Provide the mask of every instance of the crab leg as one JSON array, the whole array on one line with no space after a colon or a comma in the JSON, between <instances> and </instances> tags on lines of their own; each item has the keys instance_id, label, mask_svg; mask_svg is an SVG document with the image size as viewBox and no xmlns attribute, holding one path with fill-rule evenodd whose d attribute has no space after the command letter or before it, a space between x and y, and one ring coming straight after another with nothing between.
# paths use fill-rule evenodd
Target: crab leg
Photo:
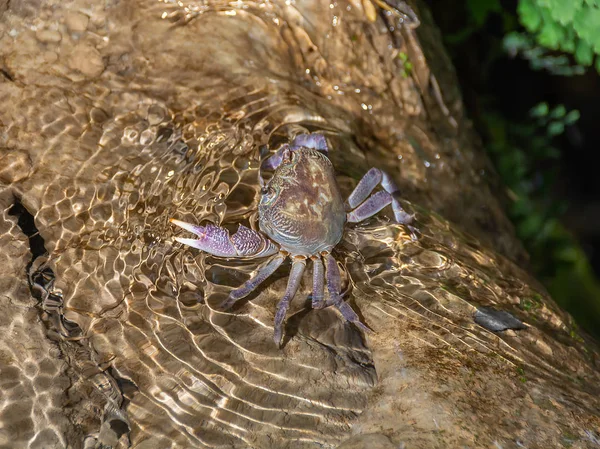
<instances>
[{"instance_id":1,"label":"crab leg","mask_svg":"<svg viewBox=\"0 0 600 449\"><path fill-rule=\"evenodd\" d=\"M306 261L304 258L295 258L293 262L286 290L284 296L278 304L275 316L274 329L274 338L275 344L280 346L283 332L283 322L287 313L288 308L291 301L295 295L298 289L305 269Z\"/></svg>"},{"instance_id":2,"label":"crab leg","mask_svg":"<svg viewBox=\"0 0 600 449\"><path fill-rule=\"evenodd\" d=\"M327 305L332 305L335 297L340 296L341 288L341 278L338 265L334 257L329 254L324 255L326 266L327 271L326 275L327 287L330 297Z\"/></svg>"},{"instance_id":3,"label":"crab leg","mask_svg":"<svg viewBox=\"0 0 600 449\"><path fill-rule=\"evenodd\" d=\"M395 218L398 223L407 224L411 222L413 217L404 211L399 202L393 195L398 194L399 190L392 179L388 174L377 168L371 168L363 177L358 184L347 200L348 209L353 209L364 202L379 183L391 197L392 206ZM388 204L389 202L374 212L376 213ZM388 200L381 197L380 200L386 201ZM369 215L362 219L369 217Z\"/></svg>"},{"instance_id":4,"label":"crab leg","mask_svg":"<svg viewBox=\"0 0 600 449\"><path fill-rule=\"evenodd\" d=\"M354 209L365 200L382 180L382 171L376 168L371 168L361 179L346 201L349 208Z\"/></svg>"},{"instance_id":5,"label":"crab leg","mask_svg":"<svg viewBox=\"0 0 600 449\"><path fill-rule=\"evenodd\" d=\"M319 256L315 256L312 260L313 260L313 287L312 304L312 308L317 309L323 308L325 306L324 299L324 266Z\"/></svg>"},{"instance_id":6,"label":"crab leg","mask_svg":"<svg viewBox=\"0 0 600 449\"><path fill-rule=\"evenodd\" d=\"M266 263L260 266L256 275L247 281L240 287L231 291L228 298L220 307L221 309L226 310L239 300L247 296L276 271L285 259L285 255L280 253L266 262Z\"/></svg>"},{"instance_id":7,"label":"crab leg","mask_svg":"<svg viewBox=\"0 0 600 449\"><path fill-rule=\"evenodd\" d=\"M264 237L259 233L240 224L237 232L230 237L228 230L211 224L204 226L200 226L180 221L172 218L170 222L197 235L198 239L183 238L175 237L175 240L186 245L199 249L215 256L226 257L262 257L272 255L280 251L272 242Z\"/></svg>"},{"instance_id":8,"label":"crab leg","mask_svg":"<svg viewBox=\"0 0 600 449\"><path fill-rule=\"evenodd\" d=\"M374 215L388 205L392 203L392 197L387 191L379 191L371 196L358 207L347 214L347 222L354 223L362 221Z\"/></svg>"},{"instance_id":9,"label":"crab leg","mask_svg":"<svg viewBox=\"0 0 600 449\"><path fill-rule=\"evenodd\" d=\"M327 285L330 296L330 304L335 306L340 312L344 318L366 332L371 332L370 329L360 322L360 319L354 311L347 303L343 301L343 297L340 293L341 289L341 282L339 269L335 258L329 254L325 254L325 258L327 267Z\"/></svg>"}]
</instances>

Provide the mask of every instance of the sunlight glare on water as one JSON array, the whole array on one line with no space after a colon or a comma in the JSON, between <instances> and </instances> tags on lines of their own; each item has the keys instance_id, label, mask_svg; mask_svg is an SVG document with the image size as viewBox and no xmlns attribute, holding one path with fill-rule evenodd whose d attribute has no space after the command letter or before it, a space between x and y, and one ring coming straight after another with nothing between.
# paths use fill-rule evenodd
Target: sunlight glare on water
<instances>
[{"instance_id":1,"label":"sunlight glare on water","mask_svg":"<svg viewBox=\"0 0 600 449\"><path fill-rule=\"evenodd\" d=\"M469 143L469 129L456 131L456 119L466 128L458 100L449 103L453 118L424 89L421 73L399 76L397 52L423 57L400 27L391 33L370 2L159 2L151 1L91 3L73 2L13 5L4 13L0 37L6 75L0 86L0 159L11 171L0 171L3 243L13 249L2 256L7 276L20 279L3 289L12 302L5 308L2 361L19 382L6 384L1 423L17 428L21 447L83 447L101 443L111 447L333 448L355 435L400 428L395 412L419 402L422 412L414 422L428 430L412 435L414 447L432 447L431 417L463 400L469 410L497 406L505 400L491 393L486 406L464 395L463 376L510 378L520 368L556 386L576 372L584 387L560 386L573 401L591 401L598 379L570 322L522 267L526 259L489 181L478 174L487 163ZM334 253L343 268L348 301L375 332L367 338L332 309L309 310L310 270L288 314L285 346L279 350L272 341L274 310L286 287L288 264L246 300L225 312L216 307L256 271L258 261L218 259L175 242L173 237L185 235L168 222L171 217L198 224L214 223L235 231L238 223L257 229L258 171L261 159L298 134L316 131L326 134L342 192L347 196L368 168L375 165L392 173L403 191L407 210L415 213L419 239L413 242L405 227L392 223L389 209L361 224L349 226ZM504 309L529 324L528 330L498 335L475 323L472 317L480 306ZM30 266L32 241L16 217L25 210L32 216L43 245ZM440 420L462 444L471 437L456 423ZM432 406L425 395L446 378L448 386ZM12 343L17 338L30 343L25 362ZM67 418L58 412L71 407L77 418Z\"/></svg>"}]
</instances>

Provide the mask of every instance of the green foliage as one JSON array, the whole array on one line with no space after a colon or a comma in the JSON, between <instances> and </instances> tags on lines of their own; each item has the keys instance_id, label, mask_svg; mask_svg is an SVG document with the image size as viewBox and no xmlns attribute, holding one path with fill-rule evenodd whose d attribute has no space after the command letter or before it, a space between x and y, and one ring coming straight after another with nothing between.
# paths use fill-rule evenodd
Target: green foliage
<instances>
[{"instance_id":1,"label":"green foliage","mask_svg":"<svg viewBox=\"0 0 600 449\"><path fill-rule=\"evenodd\" d=\"M573 54L578 65L583 66L592 66L595 58L596 69L600 72L600 9L597 0L519 0L517 11L521 23L529 33L529 35L523 35L523 39L529 38L527 47L530 51L535 48L533 41L544 49L563 52ZM509 40L514 40L515 36L510 36Z\"/></svg>"},{"instance_id":2,"label":"green foliage","mask_svg":"<svg viewBox=\"0 0 600 449\"><path fill-rule=\"evenodd\" d=\"M530 111L530 116L536 119L538 126L547 128L547 133L549 137L554 137L562 134L566 126L574 124L580 117L579 111L573 110L567 113L564 105L559 105L551 110L546 102L542 102L535 106Z\"/></svg>"},{"instance_id":3,"label":"green foliage","mask_svg":"<svg viewBox=\"0 0 600 449\"><path fill-rule=\"evenodd\" d=\"M434 7L434 15L443 32L444 39L454 59L459 75L477 95L476 107L471 111L478 130L484 137L486 148L512 200L507 210L530 256L534 273L546 286L555 300L573 315L583 327L600 337L600 285L581 246L560 221L567 208L552 195L553 183L560 167L560 150L554 145L560 135L579 118L579 111L569 111L563 106L550 107L545 101L530 108L529 119L516 121L499 111L490 93L496 90L488 76L506 55L525 57L533 70L545 70L555 75L570 76L584 73L586 68L594 65L600 72L598 7L600 0L519 0L518 11L506 9L495 0L467 0L458 3L439 0ZM539 306L534 298L521 298L520 306L525 310L533 310Z\"/></svg>"},{"instance_id":4,"label":"green foliage","mask_svg":"<svg viewBox=\"0 0 600 449\"><path fill-rule=\"evenodd\" d=\"M581 65L573 64L570 58L563 54L553 54L553 52L537 44L533 36L519 32L511 32L506 35L503 42L504 48L507 53L512 56L520 55L529 61L532 69L537 70L544 69L555 75L564 76L569 76L583 74L586 69ZM577 50L573 47L576 52Z\"/></svg>"},{"instance_id":5,"label":"green foliage","mask_svg":"<svg viewBox=\"0 0 600 449\"><path fill-rule=\"evenodd\" d=\"M560 152L553 144L555 138L580 118L577 110L567 111L563 104L552 108L543 101L530 110L530 121L526 123L512 123L499 114L491 113L484 114L485 124L491 135L487 149L503 181L509 190L512 201L508 211L519 236L530 254L533 268L557 301L571 312L582 325L592 332L600 320L600 287L586 256L576 240L560 222L559 218L566 207L548 196L554 177L554 171L548 168L542 169L550 161L559 160ZM521 304L522 309L529 310L535 307L535 301L523 297Z\"/></svg>"},{"instance_id":6,"label":"green foliage","mask_svg":"<svg viewBox=\"0 0 600 449\"><path fill-rule=\"evenodd\" d=\"M405 78L407 78L411 74L413 67L412 63L408 60L408 56L405 52L400 52L398 55L398 59L402 60L403 66L401 71L401 75Z\"/></svg>"},{"instance_id":7,"label":"green foliage","mask_svg":"<svg viewBox=\"0 0 600 449\"><path fill-rule=\"evenodd\" d=\"M466 0L467 24L460 32L445 37L448 43L454 45L464 42L483 27L491 15L501 16L506 34L504 42L505 50L513 56L519 55L530 61L531 67L535 70L547 70L556 75L567 76L582 74L586 67L594 66L600 73L600 9L598 0L519 0L517 11L518 22L524 27L525 32L518 30L511 14L503 9L499 0Z\"/></svg>"}]
</instances>

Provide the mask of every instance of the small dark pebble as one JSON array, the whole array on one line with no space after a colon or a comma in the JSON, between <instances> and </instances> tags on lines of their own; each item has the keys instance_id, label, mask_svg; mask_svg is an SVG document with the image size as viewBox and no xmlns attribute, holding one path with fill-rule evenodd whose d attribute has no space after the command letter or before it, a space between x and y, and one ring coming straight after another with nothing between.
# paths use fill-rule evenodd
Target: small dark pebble
<instances>
[{"instance_id":1,"label":"small dark pebble","mask_svg":"<svg viewBox=\"0 0 600 449\"><path fill-rule=\"evenodd\" d=\"M496 310L490 307L481 307L474 313L474 321L478 324L487 329L496 332L504 331L508 329L521 330L527 327L518 319L508 312Z\"/></svg>"}]
</instances>

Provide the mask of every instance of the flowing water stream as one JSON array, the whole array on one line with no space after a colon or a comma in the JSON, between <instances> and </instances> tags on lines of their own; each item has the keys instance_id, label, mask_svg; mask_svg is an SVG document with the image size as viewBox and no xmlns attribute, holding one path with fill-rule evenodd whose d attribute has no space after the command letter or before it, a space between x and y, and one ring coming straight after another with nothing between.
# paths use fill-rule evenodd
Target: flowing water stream
<instances>
[{"instance_id":1,"label":"flowing water stream","mask_svg":"<svg viewBox=\"0 0 600 449\"><path fill-rule=\"evenodd\" d=\"M526 256L501 208L502 193L465 120L453 76L438 69L440 84L429 71L450 66L429 24L418 41L415 15L402 1L389 13L368 2L303 2L39 1L0 2L0 199L2 327L0 353L0 443L1 447L289 448L380 447L526 447L548 447L571 434L578 447L592 447L598 435L598 354L527 272ZM227 312L216 306L256 271L257 261L223 260L176 243L172 236L183 235L168 222L171 216L188 222L257 227L258 168L264 156L299 133L314 131L326 134L343 193L347 195L371 165L392 173L404 193L406 209L415 213L419 239L413 242L404 227L391 222L388 209L362 224L349 226L334 253L343 269L348 301L375 332L366 337L332 309L310 310L310 273L289 312L283 349L272 343L274 309L285 288L290 265L285 265L262 288ZM506 311L526 324L499 332L490 331L495 311Z\"/></svg>"}]
</instances>

